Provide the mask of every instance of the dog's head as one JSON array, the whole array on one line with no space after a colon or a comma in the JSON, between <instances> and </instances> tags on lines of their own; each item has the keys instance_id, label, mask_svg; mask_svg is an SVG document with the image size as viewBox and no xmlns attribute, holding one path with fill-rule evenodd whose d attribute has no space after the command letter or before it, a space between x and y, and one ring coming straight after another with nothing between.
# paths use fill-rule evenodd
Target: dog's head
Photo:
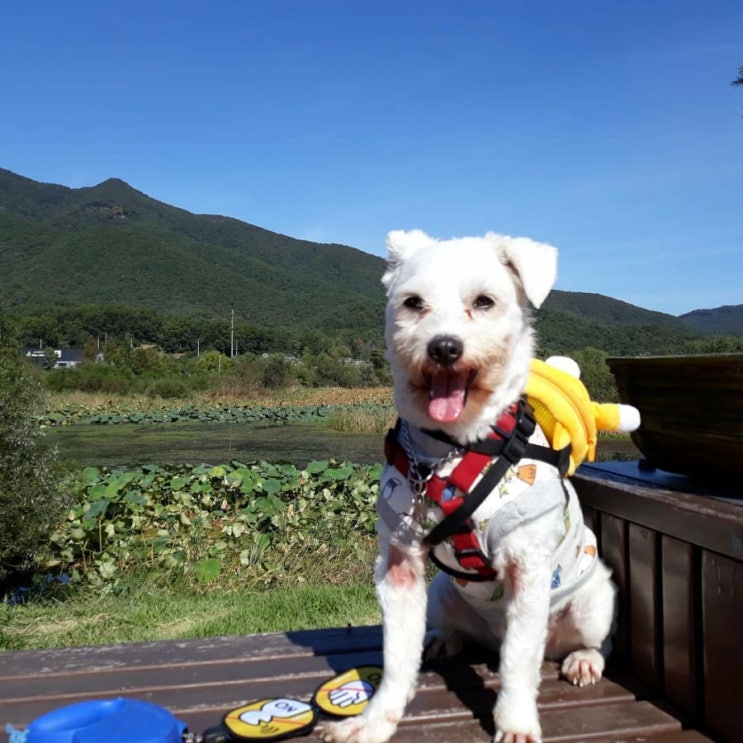
<instances>
[{"instance_id":1,"label":"dog's head","mask_svg":"<svg viewBox=\"0 0 743 743\"><path fill-rule=\"evenodd\" d=\"M530 305L540 307L556 280L556 248L524 238L513 238L488 232L484 237L469 237L439 241L418 230L410 232L396 231L388 235L388 267L382 281L387 289L386 334L387 354L393 371L395 403L400 416L421 427L442 430L463 444L483 437L499 414L520 395L526 383L533 346Z\"/></svg>"}]
</instances>

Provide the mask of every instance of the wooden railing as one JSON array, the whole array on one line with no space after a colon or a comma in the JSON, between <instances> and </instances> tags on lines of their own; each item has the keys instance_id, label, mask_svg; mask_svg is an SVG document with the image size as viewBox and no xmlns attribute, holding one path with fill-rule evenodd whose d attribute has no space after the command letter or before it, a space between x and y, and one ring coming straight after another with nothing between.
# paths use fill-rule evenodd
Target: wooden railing
<instances>
[{"instance_id":1,"label":"wooden railing","mask_svg":"<svg viewBox=\"0 0 743 743\"><path fill-rule=\"evenodd\" d=\"M632 674L655 700L667 700L682 716L717 739L731 742L743 740L743 502L653 487L607 473L600 465L584 466L574 479L587 520L597 535L602 554L612 569L619 592L619 617L612 662Z\"/></svg>"}]
</instances>

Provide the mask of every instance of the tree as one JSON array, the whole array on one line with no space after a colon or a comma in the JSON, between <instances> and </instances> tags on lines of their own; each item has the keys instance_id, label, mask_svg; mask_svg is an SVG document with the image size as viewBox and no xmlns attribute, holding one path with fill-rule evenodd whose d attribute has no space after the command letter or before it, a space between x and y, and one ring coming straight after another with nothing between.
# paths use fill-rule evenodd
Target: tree
<instances>
[{"instance_id":1,"label":"tree","mask_svg":"<svg viewBox=\"0 0 743 743\"><path fill-rule=\"evenodd\" d=\"M44 368L48 370L53 369L58 360L57 354L53 348L47 347L44 352Z\"/></svg>"},{"instance_id":2,"label":"tree","mask_svg":"<svg viewBox=\"0 0 743 743\"><path fill-rule=\"evenodd\" d=\"M268 359L263 370L262 379L263 386L270 389L279 389L286 388L292 385L296 380L291 362L285 358L280 354L275 354Z\"/></svg>"},{"instance_id":3,"label":"tree","mask_svg":"<svg viewBox=\"0 0 743 743\"><path fill-rule=\"evenodd\" d=\"M29 571L46 538L59 523L65 504L65 498L59 486L60 474L55 451L44 445L38 419L43 412L45 399L38 371L30 367L21 355L14 335L0 313L0 441L0 596L3 588L16 575Z\"/></svg>"},{"instance_id":4,"label":"tree","mask_svg":"<svg viewBox=\"0 0 743 743\"><path fill-rule=\"evenodd\" d=\"M741 66L738 70L738 76L735 80L731 81L731 85L742 86L743 86L743 66Z\"/></svg>"},{"instance_id":5,"label":"tree","mask_svg":"<svg viewBox=\"0 0 743 743\"><path fill-rule=\"evenodd\" d=\"M598 402L614 402L618 400L618 394L614 378L606 362L608 354L600 349L588 347L569 354L571 358L577 362L581 371L581 379L588 390L592 399Z\"/></svg>"}]
</instances>

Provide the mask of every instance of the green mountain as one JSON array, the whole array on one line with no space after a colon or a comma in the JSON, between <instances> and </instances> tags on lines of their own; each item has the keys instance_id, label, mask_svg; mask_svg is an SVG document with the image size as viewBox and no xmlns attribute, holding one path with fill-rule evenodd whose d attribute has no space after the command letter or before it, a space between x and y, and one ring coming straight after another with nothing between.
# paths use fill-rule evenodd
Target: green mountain
<instances>
[{"instance_id":1,"label":"green mountain","mask_svg":"<svg viewBox=\"0 0 743 743\"><path fill-rule=\"evenodd\" d=\"M0 295L5 306L18 316L62 317L77 308L124 306L160 316L193 317L225 321L233 309L240 323L277 332L332 332L345 330L381 342L384 295L380 282L384 260L348 246L299 240L227 217L194 214L158 201L114 178L92 187L76 189L34 181L0 168ZM542 348L564 353L590 345L614 353L670 353L701 333L682 320L597 294L554 291L536 317Z\"/></svg>"},{"instance_id":2,"label":"green mountain","mask_svg":"<svg viewBox=\"0 0 743 743\"><path fill-rule=\"evenodd\" d=\"M93 187L76 189L36 182L0 169L0 288L10 306L23 311L44 311L83 304L125 304L164 312L224 316L234 309L237 316L257 326L314 329L349 327L368 329L377 327L383 292L379 282L382 260L351 247L298 240L221 216L196 215L155 200L114 178Z\"/></svg>"},{"instance_id":3,"label":"green mountain","mask_svg":"<svg viewBox=\"0 0 743 743\"><path fill-rule=\"evenodd\" d=\"M743 335L743 304L739 305L727 305L712 309L698 309L680 316L681 320L690 327L703 332L737 335Z\"/></svg>"}]
</instances>

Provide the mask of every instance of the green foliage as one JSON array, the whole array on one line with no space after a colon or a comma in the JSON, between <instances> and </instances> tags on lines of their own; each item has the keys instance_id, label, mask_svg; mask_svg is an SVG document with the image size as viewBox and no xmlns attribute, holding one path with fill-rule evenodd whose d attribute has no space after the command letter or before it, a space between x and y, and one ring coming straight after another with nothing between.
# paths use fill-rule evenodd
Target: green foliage
<instances>
[{"instance_id":1,"label":"green foliage","mask_svg":"<svg viewBox=\"0 0 743 743\"><path fill-rule=\"evenodd\" d=\"M190 390L189 385L182 379L170 376L156 379L147 387L147 394L151 397L168 398L175 399L180 398L182 399L188 397Z\"/></svg>"},{"instance_id":2,"label":"green foliage","mask_svg":"<svg viewBox=\"0 0 743 743\"><path fill-rule=\"evenodd\" d=\"M79 365L71 369L53 370L44 375L43 379L46 386L52 391L77 390L88 392L99 392L121 394L132 391L134 384L134 375L130 368L125 366L116 366L92 362Z\"/></svg>"},{"instance_id":3,"label":"green foliage","mask_svg":"<svg viewBox=\"0 0 743 743\"><path fill-rule=\"evenodd\" d=\"M694 354L725 353L738 353L743 352L743 336L736 336L714 335L707 337L693 340L688 342L686 346L687 353Z\"/></svg>"},{"instance_id":4,"label":"green foliage","mask_svg":"<svg viewBox=\"0 0 743 743\"><path fill-rule=\"evenodd\" d=\"M608 354L598 349L592 348L586 348L568 355L577 362L581 371L581 379L588 390L592 399L598 402L615 402L619 399L614 377L606 363Z\"/></svg>"},{"instance_id":5,"label":"green foliage","mask_svg":"<svg viewBox=\"0 0 743 743\"><path fill-rule=\"evenodd\" d=\"M71 306L122 303L151 311L166 307L169 313L227 318L231 312L261 328L348 329L373 331L378 325L383 294L379 279L383 269L382 259L341 245L324 245L298 240L228 218L192 214L152 199L114 178L91 188L73 189L37 183L0 169L0 247L0 286L11 293L11 301L34 314ZM239 351L264 352L238 336ZM188 338L189 349L194 349L197 337ZM220 349L229 348L229 334Z\"/></svg>"},{"instance_id":6,"label":"green foliage","mask_svg":"<svg viewBox=\"0 0 743 743\"><path fill-rule=\"evenodd\" d=\"M296 381L296 377L291 362L280 355L274 355L267 360L262 371L261 380L263 386L268 389L278 389L288 387Z\"/></svg>"},{"instance_id":7,"label":"green foliage","mask_svg":"<svg viewBox=\"0 0 743 743\"><path fill-rule=\"evenodd\" d=\"M570 355L570 349L595 348L614 356L624 356L684 353L688 341L699 337L698 333L679 322L671 325L661 324L644 325L638 324L623 325L603 323L545 306L536 315L536 326L539 356L544 357L552 355Z\"/></svg>"},{"instance_id":8,"label":"green foliage","mask_svg":"<svg viewBox=\"0 0 743 743\"><path fill-rule=\"evenodd\" d=\"M152 424L193 422L208 423L249 423L280 424L313 421L325 418L335 409L342 406L316 405L269 407L251 404L242 405L202 406L194 404L177 407L166 405L150 407L146 410L121 408L115 401L100 407L76 406L65 405L49 411L39 417L40 422L47 426L82 424L110 425L119 424Z\"/></svg>"},{"instance_id":9,"label":"green foliage","mask_svg":"<svg viewBox=\"0 0 743 743\"><path fill-rule=\"evenodd\" d=\"M678 330L683 328L683 323L680 319L665 313L648 310L597 293L571 292L553 289L549 294L543 307L552 312L563 313L604 326L643 326L656 325Z\"/></svg>"},{"instance_id":10,"label":"green foliage","mask_svg":"<svg viewBox=\"0 0 743 743\"><path fill-rule=\"evenodd\" d=\"M129 470L86 468L66 481L75 495L75 505L51 537L46 550L38 555L39 569L71 575L72 579L111 590L124 587L131 576L144 569L162 574L170 581L182 578L197 586L219 581L222 587L275 584L286 580L303 581L297 567L304 558L342 552L359 547L350 537L373 540L379 465L368 467L317 460L301 470L292 465L270 463L160 467L150 466ZM352 560L337 565L335 574L326 576L329 584L351 577L357 567Z\"/></svg>"},{"instance_id":11,"label":"green foliage","mask_svg":"<svg viewBox=\"0 0 743 743\"><path fill-rule=\"evenodd\" d=\"M684 323L695 330L710 333L735 335L739 336L743 335L743 305L728 306L711 309L700 309L684 314L680 318Z\"/></svg>"},{"instance_id":12,"label":"green foliage","mask_svg":"<svg viewBox=\"0 0 743 743\"><path fill-rule=\"evenodd\" d=\"M36 372L25 363L19 355L9 328L0 315L0 463L0 587L31 567L32 557L58 520L65 501L64 489L58 489L59 472L55 453L44 445L38 421L45 407L44 393Z\"/></svg>"},{"instance_id":13,"label":"green foliage","mask_svg":"<svg viewBox=\"0 0 743 743\"><path fill-rule=\"evenodd\" d=\"M198 371L204 373L209 373L225 371L231 366L231 359L224 354L213 349L202 354L197 358L195 366Z\"/></svg>"}]
</instances>

